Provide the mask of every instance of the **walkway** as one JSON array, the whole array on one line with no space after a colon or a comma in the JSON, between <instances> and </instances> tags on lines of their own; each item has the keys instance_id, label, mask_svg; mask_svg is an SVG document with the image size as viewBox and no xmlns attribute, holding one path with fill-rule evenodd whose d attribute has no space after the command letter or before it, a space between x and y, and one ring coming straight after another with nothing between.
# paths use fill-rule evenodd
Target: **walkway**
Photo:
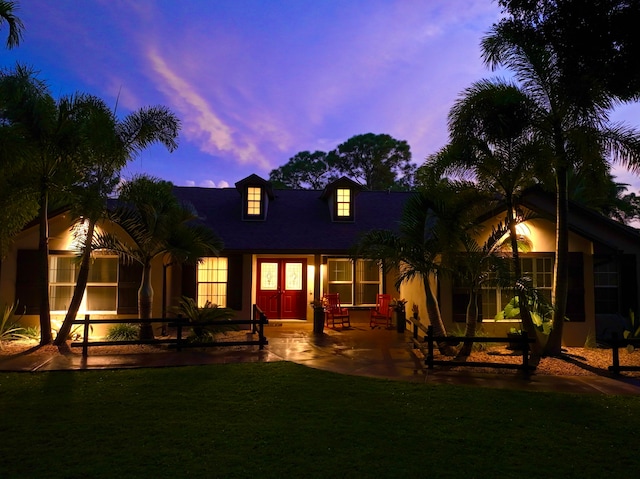
<instances>
[{"instance_id":1,"label":"walkway","mask_svg":"<svg viewBox=\"0 0 640 479\"><path fill-rule=\"evenodd\" d=\"M21 355L6 358L0 357L0 371L38 371L160 367L228 363L289 361L310 367L338 373L423 383L448 384L515 389L527 391L551 391L573 393L640 394L640 382L636 379L616 379L599 376L557 376L533 375L528 379L515 372L495 374L484 374L475 372L470 368L466 371L448 371L441 368L427 372L423 361L411 353L408 335L399 334L393 330L370 329L367 324L354 324L353 328L343 332L328 329L322 336L314 335L309 325L293 322L273 322L265 329L269 344L263 352L254 347L243 350L187 350L179 352L92 355L90 349L88 358L83 358L77 350L68 355L53 354L46 356Z\"/></svg>"}]
</instances>

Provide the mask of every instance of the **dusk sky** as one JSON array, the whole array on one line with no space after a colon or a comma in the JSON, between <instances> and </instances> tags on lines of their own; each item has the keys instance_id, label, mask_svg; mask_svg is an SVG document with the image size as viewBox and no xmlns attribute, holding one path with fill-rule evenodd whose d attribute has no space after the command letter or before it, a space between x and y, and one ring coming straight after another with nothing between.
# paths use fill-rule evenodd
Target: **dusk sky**
<instances>
[{"instance_id":1,"label":"dusk sky","mask_svg":"<svg viewBox=\"0 0 640 479\"><path fill-rule=\"evenodd\" d=\"M17 61L36 68L55 96L81 92L97 95L115 107L119 116L144 106L166 105L180 117L182 124L178 150L170 154L160 147L149 148L125 169L125 177L144 172L183 185L226 187L254 172L267 179L271 169L281 166L299 151L330 150L352 136L365 133L385 133L409 143L416 165L447 143L447 113L458 95L475 81L506 74L489 71L480 60L479 40L499 18L499 7L494 0L18 0L18 15L26 26L20 47L1 51L3 67L10 67ZM637 104L620 108L613 118L640 126L640 108ZM640 184L637 176L620 174L617 181L629 183ZM4 25L0 33L7 37Z\"/></svg>"}]
</instances>

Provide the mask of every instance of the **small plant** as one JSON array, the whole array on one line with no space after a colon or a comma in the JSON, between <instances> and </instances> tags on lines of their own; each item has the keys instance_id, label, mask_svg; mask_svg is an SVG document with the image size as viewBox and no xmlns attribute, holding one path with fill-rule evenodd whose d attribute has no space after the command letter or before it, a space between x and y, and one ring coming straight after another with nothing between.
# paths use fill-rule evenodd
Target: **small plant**
<instances>
[{"instance_id":1,"label":"small plant","mask_svg":"<svg viewBox=\"0 0 640 479\"><path fill-rule=\"evenodd\" d=\"M472 347L472 351L485 351L489 349L493 346L495 346L495 343L474 342ZM465 328L457 324L450 335L456 337L465 337ZM475 335L475 336L480 338L484 337L488 337L488 333L481 329L477 329Z\"/></svg>"},{"instance_id":2,"label":"small plant","mask_svg":"<svg viewBox=\"0 0 640 479\"><path fill-rule=\"evenodd\" d=\"M35 340L39 340L40 338L40 331L38 327L30 326L28 326L23 328L23 330L22 334L29 339Z\"/></svg>"},{"instance_id":3,"label":"small plant","mask_svg":"<svg viewBox=\"0 0 640 479\"><path fill-rule=\"evenodd\" d=\"M183 296L178 306L173 308L173 312L187 319L192 328L193 333L192 340L199 342L209 342L213 340L215 334L238 329L236 325L231 324L227 325L223 324L209 325L199 323L205 323L211 321L221 321L230 320L235 316L235 312L229 308L222 307L207 301L203 307L198 307L196 301L192 298Z\"/></svg>"},{"instance_id":4,"label":"small plant","mask_svg":"<svg viewBox=\"0 0 640 479\"><path fill-rule=\"evenodd\" d=\"M399 299L394 298L391 302L391 307L398 312L404 312L405 310L405 305L407 304L407 300L403 298Z\"/></svg>"},{"instance_id":5,"label":"small plant","mask_svg":"<svg viewBox=\"0 0 640 479\"><path fill-rule=\"evenodd\" d=\"M76 325L69 333L66 340L77 341L82 339L81 331L83 330L83 325ZM55 337L57 338L60 329L63 321L57 320L52 320L52 331ZM93 326L90 326L90 331L93 332Z\"/></svg>"},{"instance_id":6,"label":"small plant","mask_svg":"<svg viewBox=\"0 0 640 479\"><path fill-rule=\"evenodd\" d=\"M630 329L624 331L622 336L626 339L636 339L640 338L640 320L637 320L633 311L631 310L629 311L630 325ZM635 348L633 344L628 344L627 347L628 352L633 352Z\"/></svg>"},{"instance_id":7,"label":"small plant","mask_svg":"<svg viewBox=\"0 0 640 479\"><path fill-rule=\"evenodd\" d=\"M549 334L551 329L551 320L553 309L539 292L534 289L535 293L529 297L529 312L532 320L537 329L545 334ZM507 320L521 320L519 301L518 297L514 296L505 306L503 310L497 313L494 319L496 321ZM510 333L520 334L522 331L522 323L519 321L519 326L510 328Z\"/></svg>"},{"instance_id":8,"label":"small plant","mask_svg":"<svg viewBox=\"0 0 640 479\"><path fill-rule=\"evenodd\" d=\"M107 338L108 340L117 341L130 341L138 339L139 335L139 326L135 324L127 323L123 323L121 324L117 324L113 326L108 329Z\"/></svg>"},{"instance_id":9,"label":"small plant","mask_svg":"<svg viewBox=\"0 0 640 479\"><path fill-rule=\"evenodd\" d=\"M314 300L310 302L311 307L314 308L323 308L327 307L328 304L326 298L322 297L324 298Z\"/></svg>"},{"instance_id":10,"label":"small plant","mask_svg":"<svg viewBox=\"0 0 640 479\"><path fill-rule=\"evenodd\" d=\"M14 318L18 307L18 303L13 303L15 304L5 306L2 312L2 316L0 319L0 349L4 341L9 341L21 339L29 339L24 333L24 329L18 323L19 318Z\"/></svg>"}]
</instances>

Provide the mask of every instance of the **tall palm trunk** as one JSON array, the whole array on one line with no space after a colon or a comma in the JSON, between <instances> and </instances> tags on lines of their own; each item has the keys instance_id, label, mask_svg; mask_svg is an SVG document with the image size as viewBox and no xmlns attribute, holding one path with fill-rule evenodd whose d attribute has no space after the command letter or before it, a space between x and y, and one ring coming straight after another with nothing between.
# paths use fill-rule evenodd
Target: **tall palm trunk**
<instances>
[{"instance_id":1,"label":"tall palm trunk","mask_svg":"<svg viewBox=\"0 0 640 479\"><path fill-rule=\"evenodd\" d=\"M152 316L153 290L151 283L151 263L148 259L143 266L143 272L141 284L138 294L139 319L150 319ZM154 335L152 325L148 323L140 323L140 340L153 339Z\"/></svg>"},{"instance_id":2,"label":"tall palm trunk","mask_svg":"<svg viewBox=\"0 0 640 479\"><path fill-rule=\"evenodd\" d=\"M84 248L75 289L69 308L55 340L54 344L59 346L64 344L70 334L73 324L73 322L76 318L83 299L88 280L92 248L91 247L96 221L89 219Z\"/></svg>"},{"instance_id":3,"label":"tall palm trunk","mask_svg":"<svg viewBox=\"0 0 640 479\"><path fill-rule=\"evenodd\" d=\"M554 267L554 288L552 302L554 309L553 326L544 352L548 355L561 355L563 329L567 306L568 282L568 197L567 168L562 166L557 168L556 179L556 255Z\"/></svg>"},{"instance_id":4,"label":"tall palm trunk","mask_svg":"<svg viewBox=\"0 0 640 479\"><path fill-rule=\"evenodd\" d=\"M475 337L477 329L477 325L479 313L477 288L473 285L470 289L469 297L469 301L466 312L466 318L465 337ZM465 341L461 349L458 353L458 356L463 357L469 356L472 353L473 341Z\"/></svg>"},{"instance_id":5,"label":"tall palm trunk","mask_svg":"<svg viewBox=\"0 0 640 479\"><path fill-rule=\"evenodd\" d=\"M49 266L48 262L49 258L48 241L48 190L45 179L42 179L40 196L39 227L39 267L38 276L39 280L40 310L39 314L41 335L40 344L45 345L50 344L52 340L49 294Z\"/></svg>"},{"instance_id":6,"label":"tall palm trunk","mask_svg":"<svg viewBox=\"0 0 640 479\"><path fill-rule=\"evenodd\" d=\"M531 349L534 356L539 356L542 346L539 344L535 326L528 308L528 298L520 289L516 287L514 292L518 302L522 324L524 329L531 338L536 338L536 342L532 345ZM515 277L516 281L522 279L522 270L520 262L516 224L514 213L513 197L507 197L507 219L509 228L510 242L513 256Z\"/></svg>"},{"instance_id":7,"label":"tall palm trunk","mask_svg":"<svg viewBox=\"0 0 640 479\"><path fill-rule=\"evenodd\" d=\"M446 336L446 329L443 323L437 299L427 278L423 280L426 299L426 311L435 336L444 337ZM438 346L441 354L453 355L452 348L446 343L439 343Z\"/></svg>"}]
</instances>

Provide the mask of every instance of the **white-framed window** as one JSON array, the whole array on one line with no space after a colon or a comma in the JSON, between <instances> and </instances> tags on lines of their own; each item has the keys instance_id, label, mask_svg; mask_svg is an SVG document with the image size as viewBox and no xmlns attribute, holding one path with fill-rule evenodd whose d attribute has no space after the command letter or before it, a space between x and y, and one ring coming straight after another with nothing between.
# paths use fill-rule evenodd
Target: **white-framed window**
<instances>
[{"instance_id":1,"label":"white-framed window","mask_svg":"<svg viewBox=\"0 0 640 479\"><path fill-rule=\"evenodd\" d=\"M247 216L260 216L262 213L261 205L262 207L262 188L258 187L248 187L247 192Z\"/></svg>"},{"instance_id":2,"label":"white-framed window","mask_svg":"<svg viewBox=\"0 0 640 479\"><path fill-rule=\"evenodd\" d=\"M89 313L116 314L118 290L118 256L100 255L91 259L87 285L79 311ZM50 304L52 314L64 314L68 309L72 299L80 267L80 260L74 255L50 255L49 280Z\"/></svg>"},{"instance_id":3,"label":"white-framed window","mask_svg":"<svg viewBox=\"0 0 640 479\"><path fill-rule=\"evenodd\" d=\"M351 190L347 188L338 188L336 191L336 216L342 218L347 218L352 216L351 210L352 212Z\"/></svg>"},{"instance_id":4,"label":"white-framed window","mask_svg":"<svg viewBox=\"0 0 640 479\"><path fill-rule=\"evenodd\" d=\"M542 293L542 294L550 303L552 294L554 257L525 257L520 259L522 275L532 279L532 286ZM514 291L509 288L501 288L493 286L482 287L481 295L482 297L482 317L486 320L491 320L514 298Z\"/></svg>"},{"instance_id":5,"label":"white-framed window","mask_svg":"<svg viewBox=\"0 0 640 479\"><path fill-rule=\"evenodd\" d=\"M375 261L370 260L358 259L355 262L348 258L329 258L327 261L327 292L332 293L339 293L341 304L357 306L362 305L374 305L376 301L376 294L381 293L381 270Z\"/></svg>"},{"instance_id":6,"label":"white-framed window","mask_svg":"<svg viewBox=\"0 0 640 479\"><path fill-rule=\"evenodd\" d=\"M225 257L208 257L201 260L197 267L197 303L200 308L208 301L221 307L226 307L227 299L228 275L228 259Z\"/></svg>"}]
</instances>

